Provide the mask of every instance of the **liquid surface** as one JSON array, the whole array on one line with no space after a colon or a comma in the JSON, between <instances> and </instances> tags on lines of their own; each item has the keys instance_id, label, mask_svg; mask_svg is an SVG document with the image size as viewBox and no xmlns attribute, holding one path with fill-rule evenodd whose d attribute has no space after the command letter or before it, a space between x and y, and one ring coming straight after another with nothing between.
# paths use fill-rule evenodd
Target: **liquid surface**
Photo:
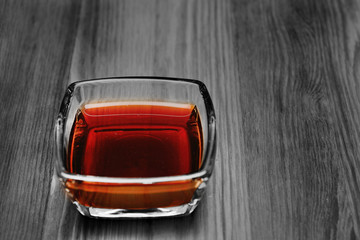
<instances>
[{"instance_id":1,"label":"liquid surface","mask_svg":"<svg viewBox=\"0 0 360 240\"><path fill-rule=\"evenodd\" d=\"M71 133L67 166L69 172L78 174L113 177L156 177L181 175L198 171L201 165L202 145L203 138L200 120L197 108L193 105L155 102L113 102L89 104L78 110ZM190 202L196 190L202 182L202 179L168 182L152 184L112 184L75 181L68 179L65 185L67 192L71 199L84 206L91 207L113 209L148 209L170 207L186 204Z\"/></svg>"},{"instance_id":2,"label":"liquid surface","mask_svg":"<svg viewBox=\"0 0 360 240\"><path fill-rule=\"evenodd\" d=\"M196 106L188 104L153 102L109 102L89 104L78 110L71 133L70 152L68 156L67 167L71 173L86 175L117 177L156 177L182 175L197 171L201 166L202 143L202 130L199 115Z\"/></svg>"}]
</instances>

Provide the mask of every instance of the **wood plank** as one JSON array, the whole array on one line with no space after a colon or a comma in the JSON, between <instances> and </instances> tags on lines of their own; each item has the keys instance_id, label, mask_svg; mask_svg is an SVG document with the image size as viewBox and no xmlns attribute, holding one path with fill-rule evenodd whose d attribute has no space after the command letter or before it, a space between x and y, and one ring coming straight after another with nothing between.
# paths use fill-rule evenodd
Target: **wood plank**
<instances>
[{"instance_id":1,"label":"wood plank","mask_svg":"<svg viewBox=\"0 0 360 240\"><path fill-rule=\"evenodd\" d=\"M0 188L1 196L0 207L2 212L0 216L0 239L40 239L42 235L53 167L53 131L54 119L57 114L58 106L69 71L76 30L76 20L79 9L79 4L75 2L63 1L2 1L1 5L0 44L0 80L0 100L1 104L0 119L0 150L1 154L0 169Z\"/></svg>"},{"instance_id":2,"label":"wood plank","mask_svg":"<svg viewBox=\"0 0 360 240\"><path fill-rule=\"evenodd\" d=\"M233 0L233 10L236 24L232 24L234 33L240 83L239 93L244 143L241 152L245 154L246 167L248 186L251 229L251 236L255 239L351 239L359 235L359 210L355 199L359 199L359 122L360 118L359 97L359 79L353 75L358 66L354 46L358 40L359 29L354 27L359 23L359 18L354 17L359 11L359 2L353 1L342 2L334 1L298 1L254 2L247 4Z\"/></svg>"}]
</instances>

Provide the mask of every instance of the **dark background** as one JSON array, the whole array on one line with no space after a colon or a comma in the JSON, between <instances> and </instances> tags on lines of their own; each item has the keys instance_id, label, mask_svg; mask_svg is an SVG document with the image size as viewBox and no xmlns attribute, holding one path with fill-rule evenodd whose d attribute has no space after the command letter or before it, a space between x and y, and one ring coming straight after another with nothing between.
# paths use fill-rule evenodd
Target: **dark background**
<instances>
[{"instance_id":1,"label":"dark background","mask_svg":"<svg viewBox=\"0 0 360 240\"><path fill-rule=\"evenodd\" d=\"M118 1L62 0L4 1L0 2L0 233L0 239L252 239L360 239L360 233L360 11L360 1L350 0L227 0L223 1L201 0ZM210 181L207 193L197 210L190 217L147 220L96 220L82 217L65 198L54 174L54 143L53 128L62 96L68 83L82 79L130 75L151 75L200 79L207 85L215 105L218 123L218 149L214 174Z\"/></svg>"}]
</instances>

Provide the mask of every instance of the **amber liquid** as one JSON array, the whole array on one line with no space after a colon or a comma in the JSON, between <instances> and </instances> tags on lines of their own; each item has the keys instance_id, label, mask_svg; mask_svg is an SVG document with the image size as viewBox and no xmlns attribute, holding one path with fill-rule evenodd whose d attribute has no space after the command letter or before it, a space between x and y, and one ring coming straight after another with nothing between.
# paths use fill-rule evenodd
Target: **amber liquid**
<instances>
[{"instance_id":1,"label":"amber liquid","mask_svg":"<svg viewBox=\"0 0 360 240\"><path fill-rule=\"evenodd\" d=\"M201 165L202 147L202 132L200 118L196 105L154 102L110 102L89 104L78 110L71 133L67 167L69 172L77 174L110 177L139 178L173 176L187 174L198 171ZM65 185L74 200L85 206L104 208L144 209L162 207L170 207L184 204L190 201L201 180L182 181L152 184L119 184L82 182L68 180Z\"/></svg>"}]
</instances>

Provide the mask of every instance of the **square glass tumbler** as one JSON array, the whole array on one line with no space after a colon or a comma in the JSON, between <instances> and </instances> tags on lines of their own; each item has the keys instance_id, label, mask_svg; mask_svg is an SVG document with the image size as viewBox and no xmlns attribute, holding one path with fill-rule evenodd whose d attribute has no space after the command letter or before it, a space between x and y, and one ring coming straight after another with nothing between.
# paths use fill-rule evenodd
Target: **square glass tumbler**
<instances>
[{"instance_id":1,"label":"square glass tumbler","mask_svg":"<svg viewBox=\"0 0 360 240\"><path fill-rule=\"evenodd\" d=\"M81 81L73 83L67 88L56 123L55 132L58 157L56 163L57 174L66 192L81 214L91 217L106 218L137 218L187 215L194 211L204 192L208 180L213 170L216 147L215 115L212 102L206 87L202 82L195 80L152 77L119 77Z\"/></svg>"}]
</instances>

